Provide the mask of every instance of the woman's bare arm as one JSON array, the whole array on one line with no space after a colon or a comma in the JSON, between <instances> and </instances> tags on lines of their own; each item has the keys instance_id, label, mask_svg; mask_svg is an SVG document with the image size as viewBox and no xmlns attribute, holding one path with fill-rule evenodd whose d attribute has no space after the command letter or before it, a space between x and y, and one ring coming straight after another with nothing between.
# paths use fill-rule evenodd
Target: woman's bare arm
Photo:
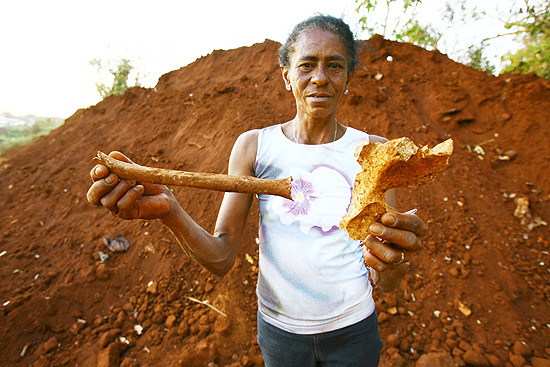
<instances>
[{"instance_id":1,"label":"woman's bare arm","mask_svg":"<svg viewBox=\"0 0 550 367\"><path fill-rule=\"evenodd\" d=\"M218 215L214 233L210 234L194 222L181 207L180 205L174 206L170 213L160 220L171 230L184 250L199 263L214 274L221 276L227 273L233 266L241 237L247 220L253 199L253 194L231 193L225 193ZM249 131L238 138L234 146L229 160L228 173L232 175L238 175L253 176L257 144L257 131Z\"/></svg>"}]
</instances>

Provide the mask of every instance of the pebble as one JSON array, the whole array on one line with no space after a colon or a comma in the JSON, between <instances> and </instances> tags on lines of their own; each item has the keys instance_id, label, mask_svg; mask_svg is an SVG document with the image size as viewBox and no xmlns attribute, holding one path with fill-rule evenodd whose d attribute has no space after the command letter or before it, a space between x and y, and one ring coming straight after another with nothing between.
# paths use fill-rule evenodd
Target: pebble
<instances>
[{"instance_id":1,"label":"pebble","mask_svg":"<svg viewBox=\"0 0 550 367\"><path fill-rule=\"evenodd\" d=\"M120 363L120 353L118 347L116 343L111 343L107 348L101 349L98 355L97 362L97 367L119 367Z\"/></svg>"},{"instance_id":2,"label":"pebble","mask_svg":"<svg viewBox=\"0 0 550 367\"><path fill-rule=\"evenodd\" d=\"M466 364L468 364L477 367L489 367L490 365L489 361L485 358L483 354L473 350L468 350L470 351L465 352L462 358Z\"/></svg>"},{"instance_id":3,"label":"pebble","mask_svg":"<svg viewBox=\"0 0 550 367\"><path fill-rule=\"evenodd\" d=\"M116 329L111 329L107 331L106 331L100 336L99 341L99 346L100 348L104 348L116 338L122 332L120 331L122 330L114 328Z\"/></svg>"},{"instance_id":4,"label":"pebble","mask_svg":"<svg viewBox=\"0 0 550 367\"><path fill-rule=\"evenodd\" d=\"M120 365L120 367L140 367L140 363L135 359L127 357L124 359Z\"/></svg>"},{"instance_id":5,"label":"pebble","mask_svg":"<svg viewBox=\"0 0 550 367\"><path fill-rule=\"evenodd\" d=\"M169 315L166 319L165 323L165 327L168 328L172 328L176 320L176 316L174 315Z\"/></svg>"},{"instance_id":6,"label":"pebble","mask_svg":"<svg viewBox=\"0 0 550 367\"><path fill-rule=\"evenodd\" d=\"M231 326L230 320L226 317L220 315L216 320L214 324L214 332L215 332L221 335L226 336L230 334L231 332L230 326Z\"/></svg>"},{"instance_id":7,"label":"pebble","mask_svg":"<svg viewBox=\"0 0 550 367\"><path fill-rule=\"evenodd\" d=\"M101 280L108 280L110 277L110 271L105 263L102 263L98 265L96 269L96 277Z\"/></svg>"},{"instance_id":8,"label":"pebble","mask_svg":"<svg viewBox=\"0 0 550 367\"><path fill-rule=\"evenodd\" d=\"M537 357L532 357L530 361L532 366L535 367L550 367L550 359L548 359Z\"/></svg>"},{"instance_id":9,"label":"pebble","mask_svg":"<svg viewBox=\"0 0 550 367\"><path fill-rule=\"evenodd\" d=\"M522 367L526 365L527 363L527 361L520 355L515 354L511 354L509 358L509 362L515 367Z\"/></svg>"},{"instance_id":10,"label":"pebble","mask_svg":"<svg viewBox=\"0 0 550 367\"><path fill-rule=\"evenodd\" d=\"M384 312L380 312L380 314L378 316L378 322L381 323L382 323L388 320L391 316L388 314Z\"/></svg>"},{"instance_id":11,"label":"pebble","mask_svg":"<svg viewBox=\"0 0 550 367\"><path fill-rule=\"evenodd\" d=\"M513 350L514 354L519 355L523 357L529 357L534 354L533 353L533 349L527 345L524 341L517 340L513 345Z\"/></svg>"},{"instance_id":12,"label":"pebble","mask_svg":"<svg viewBox=\"0 0 550 367\"><path fill-rule=\"evenodd\" d=\"M46 342L42 344L42 348L45 354L57 349L59 345L59 343L56 337L51 337L51 338L46 341Z\"/></svg>"},{"instance_id":13,"label":"pebble","mask_svg":"<svg viewBox=\"0 0 550 367\"><path fill-rule=\"evenodd\" d=\"M415 364L416 367L443 367L454 366L455 364L453 359L448 353L444 352L435 352L431 353L422 354Z\"/></svg>"},{"instance_id":14,"label":"pebble","mask_svg":"<svg viewBox=\"0 0 550 367\"><path fill-rule=\"evenodd\" d=\"M158 283L156 282L151 282L147 287L146 292L154 295L157 294L158 290Z\"/></svg>"},{"instance_id":15,"label":"pebble","mask_svg":"<svg viewBox=\"0 0 550 367\"><path fill-rule=\"evenodd\" d=\"M390 334L387 338L387 345L395 347L398 347L400 344L400 336L397 334Z\"/></svg>"}]
</instances>

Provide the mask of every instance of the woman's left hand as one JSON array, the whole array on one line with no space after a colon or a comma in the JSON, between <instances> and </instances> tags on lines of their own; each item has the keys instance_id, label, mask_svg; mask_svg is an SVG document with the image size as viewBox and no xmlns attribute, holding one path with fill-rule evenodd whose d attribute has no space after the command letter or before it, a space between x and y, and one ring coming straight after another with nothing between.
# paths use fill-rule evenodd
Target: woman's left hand
<instances>
[{"instance_id":1,"label":"woman's left hand","mask_svg":"<svg viewBox=\"0 0 550 367\"><path fill-rule=\"evenodd\" d=\"M364 241L363 254L366 265L377 272L382 278L384 272L400 267L410 259L411 254L415 253L421 250L423 246L421 238L428 232L428 227L419 217L414 214L401 213L393 211L389 211L382 216L381 223L374 223L369 227L370 233ZM387 275L394 274L398 277L397 273L401 274L397 280L397 284L404 274L403 270L399 272L391 271Z\"/></svg>"}]
</instances>

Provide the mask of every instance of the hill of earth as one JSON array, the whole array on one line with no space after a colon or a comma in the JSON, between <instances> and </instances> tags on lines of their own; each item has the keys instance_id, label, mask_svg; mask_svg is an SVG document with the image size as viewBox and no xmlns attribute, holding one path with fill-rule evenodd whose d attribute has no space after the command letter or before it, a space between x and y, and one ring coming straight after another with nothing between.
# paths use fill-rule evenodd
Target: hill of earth
<instances>
[{"instance_id":1,"label":"hill of earth","mask_svg":"<svg viewBox=\"0 0 550 367\"><path fill-rule=\"evenodd\" d=\"M0 157L0 324L0 366L126 366L263 366L256 340L256 304L258 208L254 203L235 267L221 279L200 268L183 252L170 232L156 221L122 221L85 201L96 151L120 150L140 164L188 171L225 173L231 146L242 132L291 120L295 113L294 100L284 87L277 62L278 42L268 41L228 51L215 51L187 66L162 76L154 89L132 88L122 96L111 97L87 109L78 110L60 127L31 144L10 149ZM415 208L430 227L424 250L413 258L410 271L398 289L388 294L374 290L384 347L381 366L550 366L550 178L550 81L530 75L491 76L454 62L438 51L427 51L412 45L388 41L377 36L363 43L361 63L339 110L339 122L387 138L409 137L418 145L432 146L452 136L456 147L448 168L433 183L414 189L399 189L399 210ZM174 186L173 191L189 214L203 227L212 231L223 193ZM103 241L120 234L131 243L128 252L110 252Z\"/></svg>"}]
</instances>

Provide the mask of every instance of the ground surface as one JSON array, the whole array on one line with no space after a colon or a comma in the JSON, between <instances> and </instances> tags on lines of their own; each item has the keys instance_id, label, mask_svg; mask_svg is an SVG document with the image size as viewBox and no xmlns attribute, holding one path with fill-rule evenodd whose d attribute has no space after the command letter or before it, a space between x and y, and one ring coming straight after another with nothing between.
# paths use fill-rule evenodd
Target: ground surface
<instances>
[{"instance_id":1,"label":"ground surface","mask_svg":"<svg viewBox=\"0 0 550 367\"><path fill-rule=\"evenodd\" d=\"M231 146L241 132L290 120L296 111L290 93L286 92L276 63L277 43L266 41L251 47L215 52L183 68L164 75L154 89L134 88L121 97L110 97L96 106L77 111L63 126L29 146L13 149L0 157L0 279L0 366L259 366L263 364L255 339L257 252L257 206L253 209L236 265L226 277L216 278L197 266L184 254L169 232L157 222L120 220L85 202L95 151L121 150L141 164L191 171L224 172ZM345 124L391 138L408 136L419 145L434 145L452 136L456 147L449 168L432 184L400 191L400 209L419 208L418 214L431 226L423 252L414 258L411 271L397 291L387 294L374 290L385 345L381 366L550 366L550 228L542 222L550 220L550 82L533 76L506 75L495 78L453 62L444 55L376 37L365 43L361 64L340 109L339 120ZM175 193L191 216L208 230L212 230L222 194L198 189L174 188ZM102 241L119 233L130 241L130 249L124 253L110 253ZM518 198L529 200L528 214L516 212ZM228 316L196 302L206 300ZM101 252L110 256L101 263Z\"/></svg>"}]
</instances>

